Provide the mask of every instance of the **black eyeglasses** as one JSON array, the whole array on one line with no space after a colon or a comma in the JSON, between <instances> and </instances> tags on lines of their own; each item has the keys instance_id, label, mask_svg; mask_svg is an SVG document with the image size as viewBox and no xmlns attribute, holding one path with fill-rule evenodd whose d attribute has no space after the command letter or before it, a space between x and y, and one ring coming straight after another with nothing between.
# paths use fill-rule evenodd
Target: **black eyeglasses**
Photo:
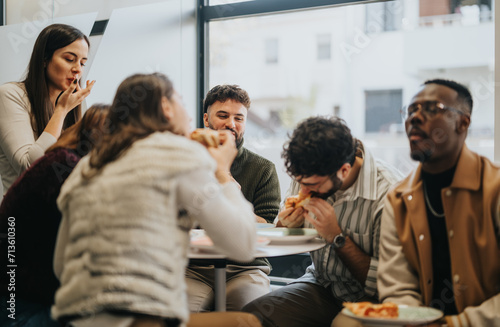
<instances>
[{"instance_id":1,"label":"black eyeglasses","mask_svg":"<svg viewBox=\"0 0 500 327\"><path fill-rule=\"evenodd\" d=\"M425 101L427 102L415 103L411 104L405 107L401 110L401 114L403 123L415 114L421 109L426 119L431 119L441 112L450 111L455 112L461 115L469 115L459 110L445 105L437 101Z\"/></svg>"}]
</instances>

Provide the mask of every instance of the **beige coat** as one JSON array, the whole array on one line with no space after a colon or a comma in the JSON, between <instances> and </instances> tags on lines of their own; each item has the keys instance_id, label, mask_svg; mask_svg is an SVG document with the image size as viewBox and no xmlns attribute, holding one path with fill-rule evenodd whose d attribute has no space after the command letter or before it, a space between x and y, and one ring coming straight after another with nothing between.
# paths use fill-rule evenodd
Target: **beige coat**
<instances>
[{"instance_id":1,"label":"beige coat","mask_svg":"<svg viewBox=\"0 0 500 327\"><path fill-rule=\"evenodd\" d=\"M450 326L500 326L500 172L500 168L495 166L487 159L472 152L464 145L451 186L443 189L441 193L445 215L450 252L453 289L457 308L460 315L445 318ZM433 277L431 254L431 239L426 217L426 210L422 186L420 165L417 169L388 193L381 225L380 262L378 273L378 288L381 301L389 301L414 305L429 305L432 297Z\"/></svg>"}]
</instances>

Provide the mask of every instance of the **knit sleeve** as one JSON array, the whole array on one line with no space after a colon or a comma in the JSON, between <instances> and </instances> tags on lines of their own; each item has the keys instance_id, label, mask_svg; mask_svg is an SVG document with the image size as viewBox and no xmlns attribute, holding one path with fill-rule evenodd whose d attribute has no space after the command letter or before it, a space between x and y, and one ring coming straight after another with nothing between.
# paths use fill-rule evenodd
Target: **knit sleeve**
<instances>
[{"instance_id":1,"label":"knit sleeve","mask_svg":"<svg viewBox=\"0 0 500 327\"><path fill-rule=\"evenodd\" d=\"M218 183L213 173L203 169L194 171L179 178L178 185L178 199L179 207L185 209L190 216L194 217L212 240L216 248L231 259L243 262L251 261L254 255L256 242L256 228L252 205L245 199L235 183L231 182L222 185Z\"/></svg>"},{"instance_id":2,"label":"knit sleeve","mask_svg":"<svg viewBox=\"0 0 500 327\"><path fill-rule=\"evenodd\" d=\"M272 223L279 211L279 207L281 199L279 180L277 174L274 164L269 163L263 171L259 182L254 194L254 198L252 202L254 206L254 213L258 216L264 218L267 222Z\"/></svg>"},{"instance_id":3,"label":"knit sleeve","mask_svg":"<svg viewBox=\"0 0 500 327\"><path fill-rule=\"evenodd\" d=\"M56 142L56 138L50 134L45 132L35 139L31 124L27 99L23 98L23 90L14 84L5 84L0 89L0 145L5 155L18 175L25 170L36 160L44 155L44 151L50 146Z\"/></svg>"},{"instance_id":4,"label":"knit sleeve","mask_svg":"<svg viewBox=\"0 0 500 327\"><path fill-rule=\"evenodd\" d=\"M453 316L446 316L446 321L449 327L460 327L483 326L496 326L496 323L500 321L500 294L496 294L496 295L485 301L481 305L474 307L467 307L461 314Z\"/></svg>"}]
</instances>

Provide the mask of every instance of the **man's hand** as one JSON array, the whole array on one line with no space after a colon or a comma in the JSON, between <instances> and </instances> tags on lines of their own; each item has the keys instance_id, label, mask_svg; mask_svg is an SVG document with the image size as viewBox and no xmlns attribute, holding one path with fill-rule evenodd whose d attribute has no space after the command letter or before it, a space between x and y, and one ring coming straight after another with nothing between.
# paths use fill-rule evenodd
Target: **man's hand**
<instances>
[{"instance_id":1,"label":"man's hand","mask_svg":"<svg viewBox=\"0 0 500 327\"><path fill-rule=\"evenodd\" d=\"M320 236L324 238L328 243L332 243L334 238L342 232L338 224L337 218L333 207L329 203L322 199L318 198L311 198L308 204L303 207L306 209L303 216L314 226ZM314 220L309 213L309 212L313 213L317 217Z\"/></svg>"},{"instance_id":2,"label":"man's hand","mask_svg":"<svg viewBox=\"0 0 500 327\"><path fill-rule=\"evenodd\" d=\"M277 225L277 227L283 226L286 227L291 228L298 227L302 227L304 223L304 208L300 207L296 209L294 208L289 208L285 209L278 214L278 217L279 221Z\"/></svg>"}]
</instances>

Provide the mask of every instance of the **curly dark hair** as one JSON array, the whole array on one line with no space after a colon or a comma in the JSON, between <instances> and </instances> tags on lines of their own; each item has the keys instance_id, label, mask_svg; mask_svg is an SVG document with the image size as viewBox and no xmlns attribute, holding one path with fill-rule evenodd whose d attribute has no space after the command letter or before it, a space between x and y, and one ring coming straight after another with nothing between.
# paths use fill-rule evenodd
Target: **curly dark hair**
<instances>
[{"instance_id":1,"label":"curly dark hair","mask_svg":"<svg viewBox=\"0 0 500 327\"><path fill-rule=\"evenodd\" d=\"M209 107L213 104L218 101L223 103L229 99L236 101L242 104L248 110L250 107L251 102L248 93L237 85L229 85L225 84L223 85L218 85L212 88L207 94L204 100L203 107L204 113L207 113Z\"/></svg>"},{"instance_id":2,"label":"curly dark hair","mask_svg":"<svg viewBox=\"0 0 500 327\"><path fill-rule=\"evenodd\" d=\"M357 140L351 134L350 130L342 119L335 117L311 117L302 122L297 126L289 140L283 147L282 157L285 161L287 172L290 176L300 176L307 177L315 175L324 176L328 176L333 174L341 168L343 164L348 163L353 165L355 160Z\"/></svg>"},{"instance_id":3,"label":"curly dark hair","mask_svg":"<svg viewBox=\"0 0 500 327\"><path fill-rule=\"evenodd\" d=\"M433 79L425 81L423 85L434 84L442 85L455 90L458 94L458 99L465 107L468 110L468 114L472 114L473 102L472 95L467 87L457 82L451 80L441 79Z\"/></svg>"}]
</instances>

